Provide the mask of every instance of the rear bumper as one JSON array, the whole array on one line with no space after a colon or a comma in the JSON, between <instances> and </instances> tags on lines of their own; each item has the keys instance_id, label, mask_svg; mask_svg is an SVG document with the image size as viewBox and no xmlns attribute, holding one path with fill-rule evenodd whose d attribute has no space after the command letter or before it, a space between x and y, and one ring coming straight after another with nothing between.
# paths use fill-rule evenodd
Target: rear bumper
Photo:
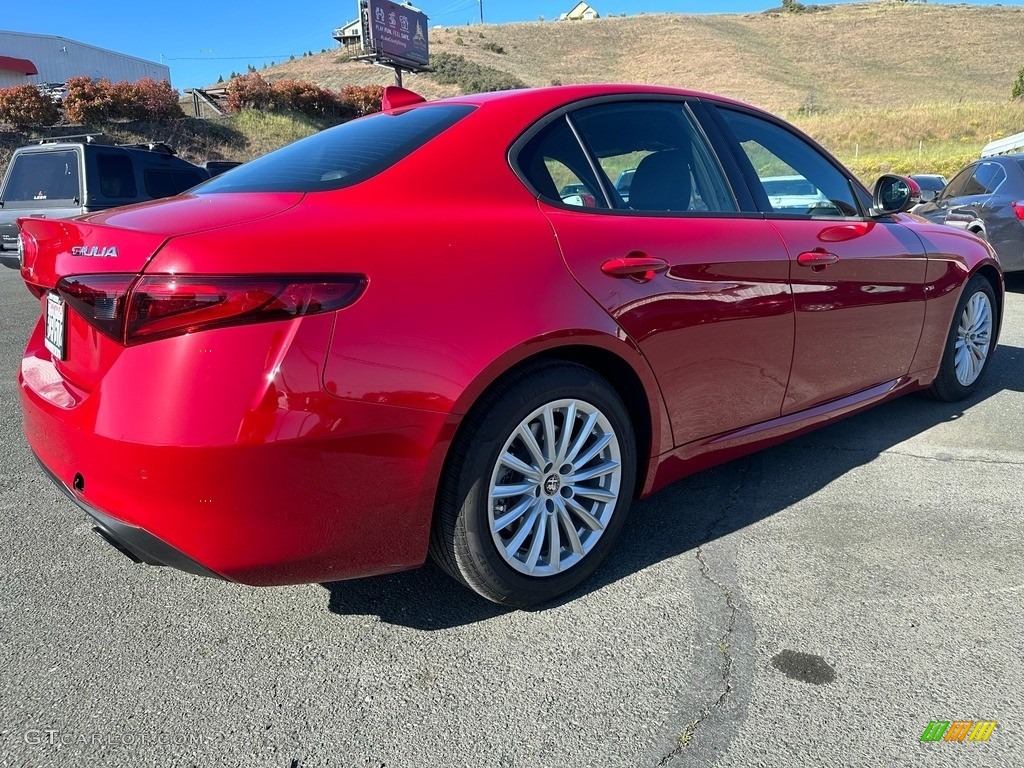
<instances>
[{"instance_id":1,"label":"rear bumper","mask_svg":"<svg viewBox=\"0 0 1024 768\"><path fill-rule=\"evenodd\" d=\"M239 349L224 338L243 329L224 329L217 334L195 334L133 347L119 357L92 392L73 389L39 347L42 332L36 327L18 377L26 438L36 457L62 490L94 519L100 532L134 558L252 585L314 583L380 574L418 567L426 558L436 482L454 426L448 414L337 398L321 390L321 366L309 362L311 348L323 348L300 327L273 362L273 376L245 370L253 355L216 355L222 348ZM281 336L288 327L267 323L257 332ZM271 339L247 348L275 349Z\"/></svg>"},{"instance_id":2,"label":"rear bumper","mask_svg":"<svg viewBox=\"0 0 1024 768\"><path fill-rule=\"evenodd\" d=\"M130 525L103 513L84 502L37 458L41 468L64 494L92 519L94 530L105 540L135 562L159 566L169 566L196 575L215 578L220 578L217 574L204 567L170 545L138 526Z\"/></svg>"}]
</instances>

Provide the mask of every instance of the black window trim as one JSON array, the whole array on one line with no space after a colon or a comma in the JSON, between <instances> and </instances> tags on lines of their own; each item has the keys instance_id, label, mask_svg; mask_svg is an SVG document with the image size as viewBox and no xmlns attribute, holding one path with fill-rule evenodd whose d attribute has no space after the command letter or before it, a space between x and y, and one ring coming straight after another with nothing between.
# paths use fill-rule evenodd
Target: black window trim
<instances>
[{"instance_id":1,"label":"black window trim","mask_svg":"<svg viewBox=\"0 0 1024 768\"><path fill-rule=\"evenodd\" d=\"M700 105L702 101L699 97L654 93L623 93L605 95L578 100L557 108L538 119L514 140L508 149L507 160L513 173L538 200L560 210L597 215L691 219L698 218L762 218L762 212L754 210L744 210L743 201L749 197L749 191L742 187L739 195L733 181L740 177L728 171L728 162L735 162L729 154L727 160L719 155L719 142L712 141L693 105ZM592 208L566 204L560 200L552 200L533 185L519 163L519 154L534 137L560 118L565 117L587 159L593 174L596 156L582 139L574 123L569 117L574 112L590 107L619 102L673 102L683 105L690 113L692 123L712 159L720 168L724 185L736 204L739 210L727 212L697 211L664 212L656 211L641 211L611 207L612 199L600 179L607 176L602 169L595 179L609 207Z\"/></svg>"}]
</instances>

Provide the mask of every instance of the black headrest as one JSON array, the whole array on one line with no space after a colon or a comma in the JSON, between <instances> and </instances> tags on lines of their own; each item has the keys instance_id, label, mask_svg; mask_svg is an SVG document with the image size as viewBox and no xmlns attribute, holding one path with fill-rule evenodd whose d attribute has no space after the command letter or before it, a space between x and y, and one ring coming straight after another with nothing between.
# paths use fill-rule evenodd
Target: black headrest
<instances>
[{"instance_id":1,"label":"black headrest","mask_svg":"<svg viewBox=\"0 0 1024 768\"><path fill-rule=\"evenodd\" d=\"M687 211L690 206L692 190L690 159L690 152L680 149L673 149L650 154L644 158L637 167L631 183L629 195L629 206L635 210L652 211Z\"/></svg>"}]
</instances>

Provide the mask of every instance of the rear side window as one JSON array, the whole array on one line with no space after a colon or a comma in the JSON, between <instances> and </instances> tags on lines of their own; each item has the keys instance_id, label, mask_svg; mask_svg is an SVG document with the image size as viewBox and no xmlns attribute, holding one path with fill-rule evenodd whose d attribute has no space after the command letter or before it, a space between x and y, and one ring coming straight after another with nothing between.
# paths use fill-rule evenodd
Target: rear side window
<instances>
[{"instance_id":1,"label":"rear side window","mask_svg":"<svg viewBox=\"0 0 1024 768\"><path fill-rule=\"evenodd\" d=\"M995 163L981 163L976 168L962 193L964 195L982 195L991 194L996 190L1006 177L1005 172L1001 166Z\"/></svg>"},{"instance_id":2,"label":"rear side window","mask_svg":"<svg viewBox=\"0 0 1024 768\"><path fill-rule=\"evenodd\" d=\"M522 175L541 196L566 205L585 208L613 208L617 211L666 214L734 213L738 207L718 165L684 103L671 101L617 101L581 108L549 124L521 148L517 161Z\"/></svg>"},{"instance_id":3,"label":"rear side window","mask_svg":"<svg viewBox=\"0 0 1024 768\"><path fill-rule=\"evenodd\" d=\"M308 192L338 189L364 181L389 167L453 125L475 108L468 105L427 105L391 114L380 113L348 122L294 143L236 168L229 174L219 176L202 185L201 193L275 191Z\"/></svg>"},{"instance_id":4,"label":"rear side window","mask_svg":"<svg viewBox=\"0 0 1024 768\"><path fill-rule=\"evenodd\" d=\"M201 183L203 179L198 173L183 171L172 171L157 169L147 169L144 173L144 180L147 195L153 198L169 197L183 192Z\"/></svg>"},{"instance_id":5,"label":"rear side window","mask_svg":"<svg viewBox=\"0 0 1024 768\"><path fill-rule=\"evenodd\" d=\"M50 152L30 152L19 155L14 159L7 183L2 191L2 198L6 206L13 203L17 207L42 207L62 205L76 205L80 199L79 154L73 150L61 150Z\"/></svg>"},{"instance_id":6,"label":"rear side window","mask_svg":"<svg viewBox=\"0 0 1024 768\"><path fill-rule=\"evenodd\" d=\"M100 193L106 198L136 198L137 190L132 160L128 156L101 153L96 156L100 180Z\"/></svg>"}]
</instances>

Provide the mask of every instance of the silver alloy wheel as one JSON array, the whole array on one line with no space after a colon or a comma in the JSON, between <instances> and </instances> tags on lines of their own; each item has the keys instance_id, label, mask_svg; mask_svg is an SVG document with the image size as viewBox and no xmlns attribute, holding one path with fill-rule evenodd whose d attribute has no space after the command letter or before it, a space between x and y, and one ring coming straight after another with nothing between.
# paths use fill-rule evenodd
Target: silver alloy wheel
<instances>
[{"instance_id":1,"label":"silver alloy wheel","mask_svg":"<svg viewBox=\"0 0 1024 768\"><path fill-rule=\"evenodd\" d=\"M956 334L954 361L955 374L959 383L965 387L973 384L983 371L991 347L993 311L991 302L987 294L978 290L969 300L962 312Z\"/></svg>"},{"instance_id":2,"label":"silver alloy wheel","mask_svg":"<svg viewBox=\"0 0 1024 768\"><path fill-rule=\"evenodd\" d=\"M547 404L530 413L512 432L502 448L491 475L488 493L488 517L492 538L500 556L512 569L530 576L552 576L572 568L593 549L607 527L618 502L623 469L619 440L608 418L597 407L578 399L562 399Z\"/></svg>"}]
</instances>

